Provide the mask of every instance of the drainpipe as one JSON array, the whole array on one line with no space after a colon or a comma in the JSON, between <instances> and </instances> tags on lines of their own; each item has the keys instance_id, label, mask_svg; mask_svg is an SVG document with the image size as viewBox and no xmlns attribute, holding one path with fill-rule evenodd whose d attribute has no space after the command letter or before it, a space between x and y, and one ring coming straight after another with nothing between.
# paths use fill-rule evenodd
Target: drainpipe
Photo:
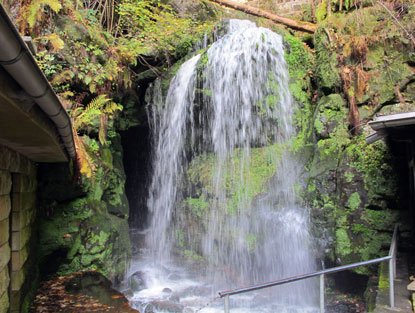
<instances>
[{"instance_id":1,"label":"drainpipe","mask_svg":"<svg viewBox=\"0 0 415 313\"><path fill-rule=\"evenodd\" d=\"M0 4L0 64L38 105L48 116L54 123L63 142L68 155L73 159L76 157L76 153L72 131L72 127L70 117L64 109L59 99L48 82L45 76L38 66L35 60L2 6Z\"/></svg>"}]
</instances>

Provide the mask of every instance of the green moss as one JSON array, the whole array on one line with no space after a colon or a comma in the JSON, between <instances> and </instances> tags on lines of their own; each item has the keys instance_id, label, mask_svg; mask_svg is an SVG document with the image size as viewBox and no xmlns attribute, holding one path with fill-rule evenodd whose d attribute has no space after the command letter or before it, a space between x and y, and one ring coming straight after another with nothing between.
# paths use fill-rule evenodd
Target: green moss
<instances>
[{"instance_id":1,"label":"green moss","mask_svg":"<svg viewBox=\"0 0 415 313\"><path fill-rule=\"evenodd\" d=\"M310 193L314 193L312 192L316 191L316 184L314 178L312 181L311 179L307 185L307 192Z\"/></svg>"},{"instance_id":2,"label":"green moss","mask_svg":"<svg viewBox=\"0 0 415 313\"><path fill-rule=\"evenodd\" d=\"M352 253L351 244L349 237L346 230L341 228L336 230L336 253L341 256L346 256Z\"/></svg>"},{"instance_id":3,"label":"green moss","mask_svg":"<svg viewBox=\"0 0 415 313\"><path fill-rule=\"evenodd\" d=\"M307 149L312 141L313 131L313 117L315 108L311 102L312 94L311 75L313 66L315 60L313 54L311 54L306 45L300 39L285 33L284 40L288 47L285 56L287 63L290 77L289 88L291 94L298 105L298 110L296 110L294 117L294 122L297 129L297 134L292 143L293 150L301 154L306 155L307 153Z\"/></svg>"},{"instance_id":4,"label":"green moss","mask_svg":"<svg viewBox=\"0 0 415 313\"><path fill-rule=\"evenodd\" d=\"M82 240L80 235L77 235L74 242L67 255L67 258L70 260L72 260L80 248L82 244Z\"/></svg>"},{"instance_id":5,"label":"green moss","mask_svg":"<svg viewBox=\"0 0 415 313\"><path fill-rule=\"evenodd\" d=\"M196 251L190 250L185 250L184 253L184 257L190 260L190 261L197 262L201 262L203 259L204 258L195 252Z\"/></svg>"},{"instance_id":6,"label":"green moss","mask_svg":"<svg viewBox=\"0 0 415 313\"><path fill-rule=\"evenodd\" d=\"M249 251L252 253L254 252L256 247L257 241L257 236L254 234L247 234L246 237L246 242L248 250Z\"/></svg>"},{"instance_id":7,"label":"green moss","mask_svg":"<svg viewBox=\"0 0 415 313\"><path fill-rule=\"evenodd\" d=\"M353 192L355 193L352 193L349 199L347 204L351 211L353 211L357 209L360 205L361 204L361 200L358 192Z\"/></svg>"},{"instance_id":8,"label":"green moss","mask_svg":"<svg viewBox=\"0 0 415 313\"><path fill-rule=\"evenodd\" d=\"M314 122L314 127L317 132L318 133L322 133L323 129L324 129L324 126L322 122L320 121L322 120L316 119Z\"/></svg>"},{"instance_id":9,"label":"green moss","mask_svg":"<svg viewBox=\"0 0 415 313\"><path fill-rule=\"evenodd\" d=\"M351 183L352 182L354 177L354 173L352 172L345 172L344 175L347 183Z\"/></svg>"},{"instance_id":10,"label":"green moss","mask_svg":"<svg viewBox=\"0 0 415 313\"><path fill-rule=\"evenodd\" d=\"M112 170L113 168L113 159L112 154L110 149L102 149L101 154L101 159L103 164L107 167Z\"/></svg>"},{"instance_id":11,"label":"green moss","mask_svg":"<svg viewBox=\"0 0 415 313\"><path fill-rule=\"evenodd\" d=\"M226 160L224 168L221 169L223 174L219 183L221 189L225 190L229 196L225 205L229 214L233 214L238 208L242 208L250 203L254 197L267 190L266 183L276 170L275 157L279 155L283 148L280 144L267 147L250 149L250 157L247 161L243 156L243 152L240 149L236 149L231 156ZM209 194L213 193L215 188L212 184L217 170L217 165L213 155L201 155L193 160L189 167L188 174L191 183L196 186L203 186L203 189ZM186 200L187 204L192 204L196 212L207 209L206 201L210 203L210 199L201 197L197 199ZM244 183L241 182L241 175L242 175Z\"/></svg>"},{"instance_id":12,"label":"green moss","mask_svg":"<svg viewBox=\"0 0 415 313\"><path fill-rule=\"evenodd\" d=\"M175 240L176 245L180 248L184 248L185 244L185 234L184 232L180 230L176 230L175 234L176 242Z\"/></svg>"},{"instance_id":13,"label":"green moss","mask_svg":"<svg viewBox=\"0 0 415 313\"><path fill-rule=\"evenodd\" d=\"M337 57L336 47L332 44L325 31L323 27L319 27L315 33L314 40L314 44L316 52L316 57L314 70L319 88L323 88L333 90L337 87L340 88L341 86L340 72L340 68L338 64Z\"/></svg>"},{"instance_id":14,"label":"green moss","mask_svg":"<svg viewBox=\"0 0 415 313\"><path fill-rule=\"evenodd\" d=\"M350 165L363 175L365 189L368 194L368 199L367 206L381 207L382 209L386 209L386 202L382 201L382 199L392 199L396 197L397 191L397 179L396 172L393 167L392 157L387 148L386 144L380 141L377 142L371 145L367 145L363 136L355 138L352 144L347 147L346 152L351 160Z\"/></svg>"},{"instance_id":15,"label":"green moss","mask_svg":"<svg viewBox=\"0 0 415 313\"><path fill-rule=\"evenodd\" d=\"M380 291L384 291L383 292L388 290L390 285L389 286L388 263L386 262L381 262L379 268L379 279L378 286Z\"/></svg>"}]
</instances>

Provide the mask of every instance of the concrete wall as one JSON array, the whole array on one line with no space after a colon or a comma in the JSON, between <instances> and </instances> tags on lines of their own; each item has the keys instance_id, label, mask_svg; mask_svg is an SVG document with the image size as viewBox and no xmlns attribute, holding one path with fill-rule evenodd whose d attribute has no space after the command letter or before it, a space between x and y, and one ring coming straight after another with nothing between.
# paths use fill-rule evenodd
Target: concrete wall
<instances>
[{"instance_id":1,"label":"concrete wall","mask_svg":"<svg viewBox=\"0 0 415 313\"><path fill-rule=\"evenodd\" d=\"M13 313L18 313L22 312L22 305L31 287L37 272L35 262L35 258L34 254L36 241L33 235L35 232L34 222L36 214L36 168L35 164L25 157L9 149L4 146L0 145L0 313L10 312Z\"/></svg>"}]
</instances>

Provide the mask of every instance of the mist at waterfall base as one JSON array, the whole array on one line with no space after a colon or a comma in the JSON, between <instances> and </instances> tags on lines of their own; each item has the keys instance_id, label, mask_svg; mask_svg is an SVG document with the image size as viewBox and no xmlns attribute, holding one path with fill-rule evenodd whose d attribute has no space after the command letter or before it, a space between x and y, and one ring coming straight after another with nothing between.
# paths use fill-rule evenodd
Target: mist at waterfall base
<instances>
[{"instance_id":1,"label":"mist at waterfall base","mask_svg":"<svg viewBox=\"0 0 415 313\"><path fill-rule=\"evenodd\" d=\"M170 83L167 96L163 97L161 81L156 81L147 96L153 141L153 163L147 203L151 218L148 229L141 233L145 242L133 261L128 274L139 286L130 296L131 303L142 312L195 312L220 291L316 271L315 258L308 223L308 214L297 195L302 164L290 153L290 141L296 133L292 122L294 107L288 88L288 74L284 56L282 37L249 21L228 20L227 33L212 44L206 52L196 55L184 63ZM231 312L318 312L316 297L317 281L313 279L230 297ZM262 174L265 184L256 188L253 174L255 163L254 154L266 157L269 170ZM210 164L210 172L205 174L203 186L189 186L189 175L203 175L194 171L209 168L205 165ZM217 300L205 308L201 312L223 312L223 301ZM199 211L196 217L185 207L191 201L200 201ZM233 195L228 193L232 184Z\"/></svg>"}]
</instances>

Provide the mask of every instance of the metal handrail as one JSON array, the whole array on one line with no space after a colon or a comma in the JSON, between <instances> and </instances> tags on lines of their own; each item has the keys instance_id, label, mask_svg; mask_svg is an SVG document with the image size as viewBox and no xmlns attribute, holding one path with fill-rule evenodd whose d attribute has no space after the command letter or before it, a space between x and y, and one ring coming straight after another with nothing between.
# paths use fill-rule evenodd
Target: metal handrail
<instances>
[{"instance_id":1,"label":"metal handrail","mask_svg":"<svg viewBox=\"0 0 415 313\"><path fill-rule=\"evenodd\" d=\"M319 276L320 276L320 312L324 313L324 275L338 272L358 267L389 261L389 277L390 307L394 308L394 279L396 275L396 264L397 242L398 224L395 225L391 244L388 256L383 257L361 262L336 267L314 272L290 277L264 283L238 288L219 292L219 297L224 298L225 312L229 313L229 296L249 292L271 287L284 284Z\"/></svg>"}]
</instances>

